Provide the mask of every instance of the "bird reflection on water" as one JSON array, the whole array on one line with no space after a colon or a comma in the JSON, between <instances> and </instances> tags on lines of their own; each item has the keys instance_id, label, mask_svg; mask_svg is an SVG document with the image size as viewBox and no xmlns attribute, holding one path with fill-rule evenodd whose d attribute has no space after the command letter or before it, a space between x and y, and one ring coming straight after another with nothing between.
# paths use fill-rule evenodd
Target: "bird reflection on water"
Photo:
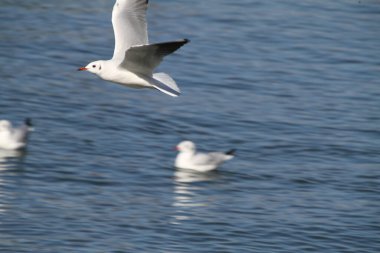
<instances>
[{"instance_id":1,"label":"bird reflection on water","mask_svg":"<svg viewBox=\"0 0 380 253\"><path fill-rule=\"evenodd\" d=\"M0 153L0 214L6 212L9 208L8 209L8 204L3 201L7 199L9 194L5 191L6 186L9 184L8 180L6 179L7 173L8 175L7 171L13 170L18 167L17 166L18 161L22 160L27 152L24 150L2 150L1 148Z\"/></svg>"},{"instance_id":2,"label":"bird reflection on water","mask_svg":"<svg viewBox=\"0 0 380 253\"><path fill-rule=\"evenodd\" d=\"M24 158L26 154L26 151L24 150L6 150L0 149L0 171L3 171L11 169L15 167L15 161L19 161L19 160Z\"/></svg>"},{"instance_id":3,"label":"bird reflection on water","mask_svg":"<svg viewBox=\"0 0 380 253\"><path fill-rule=\"evenodd\" d=\"M174 217L173 224L180 224L182 221L191 219L191 218L197 211L197 209L208 206L208 202L206 198L199 193L207 186L202 184L216 180L219 176L219 173L216 171L205 173L201 173L196 171L184 169L177 169L174 174L174 179L175 183L174 190L174 197L173 206L176 210Z\"/></svg>"}]
</instances>

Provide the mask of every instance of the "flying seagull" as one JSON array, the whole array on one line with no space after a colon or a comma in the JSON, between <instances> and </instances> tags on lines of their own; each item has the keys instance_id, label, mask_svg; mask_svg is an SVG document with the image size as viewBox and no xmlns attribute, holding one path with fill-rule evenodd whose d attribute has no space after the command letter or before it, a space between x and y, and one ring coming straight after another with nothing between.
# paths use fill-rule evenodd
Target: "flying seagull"
<instances>
[{"instance_id":1,"label":"flying seagull","mask_svg":"<svg viewBox=\"0 0 380 253\"><path fill-rule=\"evenodd\" d=\"M108 81L134 88L153 88L174 97L180 96L180 90L174 80L167 73L154 73L154 69L160 64L164 57L174 52L190 40L184 39L153 44L149 44L148 39L146 16L146 12L148 5L148 0L116 0L112 13L112 21L115 38L115 46L112 59L108 60L100 60L89 63L87 66L79 68L80 71L88 71L97 75L101 78Z\"/></svg>"}]
</instances>

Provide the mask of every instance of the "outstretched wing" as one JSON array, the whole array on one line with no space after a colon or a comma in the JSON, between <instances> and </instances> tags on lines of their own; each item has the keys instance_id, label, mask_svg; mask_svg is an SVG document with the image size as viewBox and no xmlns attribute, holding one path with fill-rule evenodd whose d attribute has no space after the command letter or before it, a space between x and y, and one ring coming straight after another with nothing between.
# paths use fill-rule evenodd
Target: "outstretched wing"
<instances>
[{"instance_id":1,"label":"outstretched wing","mask_svg":"<svg viewBox=\"0 0 380 253\"><path fill-rule=\"evenodd\" d=\"M146 19L146 12L148 4L148 0L116 0L113 8L112 17L112 21L115 39L115 47L113 56L112 60L119 61L120 63L124 60L125 53L130 47L138 45L143 45L148 44L147 24Z\"/></svg>"},{"instance_id":2,"label":"outstretched wing","mask_svg":"<svg viewBox=\"0 0 380 253\"><path fill-rule=\"evenodd\" d=\"M186 39L176 41L159 43L148 45L134 46L128 49L125 53L125 57L123 61L119 66L132 72L148 76L152 75L153 71L161 62L164 57L172 53L178 49L185 44L190 41Z\"/></svg>"}]
</instances>

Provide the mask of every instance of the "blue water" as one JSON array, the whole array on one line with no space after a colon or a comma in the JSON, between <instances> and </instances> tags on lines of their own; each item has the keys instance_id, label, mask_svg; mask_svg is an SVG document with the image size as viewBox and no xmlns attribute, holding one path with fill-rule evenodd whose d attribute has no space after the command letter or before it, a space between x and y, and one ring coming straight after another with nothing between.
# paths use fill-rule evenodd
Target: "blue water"
<instances>
[{"instance_id":1,"label":"blue water","mask_svg":"<svg viewBox=\"0 0 380 253\"><path fill-rule=\"evenodd\" d=\"M162 63L160 70L171 74L182 89L183 96L175 99L153 90L136 90L104 82L93 75L75 70L93 60L110 58L113 51L113 34L110 19L113 0L20 1L1 0L0 8L0 116L17 124L27 117L32 118L35 126L26 152L0 152L0 252L166 252L380 252L380 4L377 0L296 1L219 0L197 1L174 0L150 1L148 18L151 43L188 37L192 41ZM183 139L193 139L201 150L220 150L237 149L237 157L225 164L216 173L200 174L173 169L174 146Z\"/></svg>"}]
</instances>

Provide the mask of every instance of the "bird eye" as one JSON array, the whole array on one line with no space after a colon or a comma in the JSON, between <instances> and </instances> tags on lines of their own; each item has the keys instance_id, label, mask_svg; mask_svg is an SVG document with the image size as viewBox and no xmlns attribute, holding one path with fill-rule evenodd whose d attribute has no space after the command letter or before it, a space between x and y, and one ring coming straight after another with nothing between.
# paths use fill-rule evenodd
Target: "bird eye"
<instances>
[{"instance_id":1,"label":"bird eye","mask_svg":"<svg viewBox=\"0 0 380 253\"><path fill-rule=\"evenodd\" d=\"M92 65L93 68L97 67L95 66L97 65Z\"/></svg>"}]
</instances>

